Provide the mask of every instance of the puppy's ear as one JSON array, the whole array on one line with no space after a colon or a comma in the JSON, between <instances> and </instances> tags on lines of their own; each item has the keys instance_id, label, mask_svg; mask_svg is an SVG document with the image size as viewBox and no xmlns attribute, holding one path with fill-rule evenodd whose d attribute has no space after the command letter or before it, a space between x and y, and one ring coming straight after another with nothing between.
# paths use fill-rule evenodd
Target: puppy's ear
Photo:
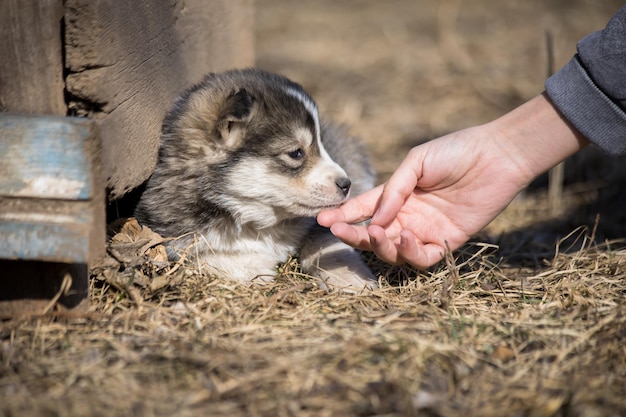
<instances>
[{"instance_id":1,"label":"puppy's ear","mask_svg":"<svg viewBox=\"0 0 626 417\"><path fill-rule=\"evenodd\" d=\"M224 104L221 110L221 115L217 123L217 129L224 142L224 145L230 148L236 147L242 141L245 129L252 118L254 113L256 99L246 89L241 89L232 92L225 100Z\"/></svg>"}]
</instances>

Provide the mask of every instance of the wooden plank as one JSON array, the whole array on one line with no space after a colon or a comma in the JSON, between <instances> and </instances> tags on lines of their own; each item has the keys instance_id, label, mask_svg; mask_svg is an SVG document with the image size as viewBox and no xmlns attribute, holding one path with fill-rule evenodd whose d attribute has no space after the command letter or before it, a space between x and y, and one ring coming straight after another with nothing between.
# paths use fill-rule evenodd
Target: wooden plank
<instances>
[{"instance_id":1,"label":"wooden plank","mask_svg":"<svg viewBox=\"0 0 626 417\"><path fill-rule=\"evenodd\" d=\"M18 115L2 113L0 120L0 316L13 316L23 314L40 314L48 311L58 302L65 307L86 306L89 285L88 264L96 262L104 253L105 236L104 191L99 171L99 150L97 133L93 122L87 119L53 116Z\"/></svg>"},{"instance_id":2,"label":"wooden plank","mask_svg":"<svg viewBox=\"0 0 626 417\"><path fill-rule=\"evenodd\" d=\"M65 307L88 306L88 265L96 262L104 253L105 238L104 193L100 173L98 136L95 124L87 119L53 116L18 115L2 113L0 117L0 315L41 314L49 310L58 302Z\"/></svg>"},{"instance_id":3,"label":"wooden plank","mask_svg":"<svg viewBox=\"0 0 626 417\"><path fill-rule=\"evenodd\" d=\"M62 115L66 115L66 106L64 100L64 92L61 20L63 16L63 0L3 0L0 15L0 68L0 111Z\"/></svg>"},{"instance_id":4,"label":"wooden plank","mask_svg":"<svg viewBox=\"0 0 626 417\"><path fill-rule=\"evenodd\" d=\"M66 79L70 110L76 114L89 116L99 124L103 149L102 160L110 199L118 198L147 179L155 165L162 119L178 93L188 86L200 80L203 74L235 66L253 65L252 4L251 0L179 0L116 2L101 0L65 0L65 31L66 63L69 73Z\"/></svg>"},{"instance_id":5,"label":"wooden plank","mask_svg":"<svg viewBox=\"0 0 626 417\"><path fill-rule=\"evenodd\" d=\"M12 260L28 260L70 263L88 263L90 256L90 245L91 227L103 228L98 225L94 225L94 204L90 201L59 201L51 200L6 198L0 197L0 258Z\"/></svg>"},{"instance_id":6,"label":"wooden plank","mask_svg":"<svg viewBox=\"0 0 626 417\"><path fill-rule=\"evenodd\" d=\"M92 134L89 120L54 117L32 117L16 115L0 114L0 196L77 200L86 200L93 197L92 158L86 155L85 142Z\"/></svg>"},{"instance_id":7,"label":"wooden plank","mask_svg":"<svg viewBox=\"0 0 626 417\"><path fill-rule=\"evenodd\" d=\"M105 242L104 193L99 172L99 150L97 134L94 123L88 119L52 116L16 115L4 113L0 115L0 258L72 263L92 263L103 255Z\"/></svg>"}]
</instances>

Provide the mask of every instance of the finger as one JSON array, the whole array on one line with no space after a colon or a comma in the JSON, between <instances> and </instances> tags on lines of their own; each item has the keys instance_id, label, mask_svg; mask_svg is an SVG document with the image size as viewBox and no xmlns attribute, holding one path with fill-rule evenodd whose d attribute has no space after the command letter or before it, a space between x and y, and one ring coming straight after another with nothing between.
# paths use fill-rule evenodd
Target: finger
<instances>
[{"instance_id":1,"label":"finger","mask_svg":"<svg viewBox=\"0 0 626 417\"><path fill-rule=\"evenodd\" d=\"M357 223L369 219L377 207L383 187L379 186L347 201L342 205L335 209L322 211L318 214L317 219L318 223L323 226L328 227L335 223Z\"/></svg>"},{"instance_id":2,"label":"finger","mask_svg":"<svg viewBox=\"0 0 626 417\"><path fill-rule=\"evenodd\" d=\"M367 230L369 237L371 249L377 257L386 262L394 265L404 263L403 259L399 258L396 245L392 240L387 237L384 229L376 225L370 225Z\"/></svg>"},{"instance_id":3,"label":"finger","mask_svg":"<svg viewBox=\"0 0 626 417\"><path fill-rule=\"evenodd\" d=\"M345 243L358 249L365 250L371 250L369 235L368 234L365 226L356 226L343 223L334 223L330 228L331 233L341 240Z\"/></svg>"},{"instance_id":4,"label":"finger","mask_svg":"<svg viewBox=\"0 0 626 417\"><path fill-rule=\"evenodd\" d=\"M334 209L321 211L317 216L317 221L319 225L326 227L331 227L333 224L342 222L345 223L346 219L345 214L338 208Z\"/></svg>"},{"instance_id":5,"label":"finger","mask_svg":"<svg viewBox=\"0 0 626 417\"><path fill-rule=\"evenodd\" d=\"M443 256L444 250L440 245L433 243L422 244L410 231L404 230L400 234L400 243L398 247L398 256L403 259L408 263L418 268L426 268L435 264L441 260Z\"/></svg>"},{"instance_id":6,"label":"finger","mask_svg":"<svg viewBox=\"0 0 626 417\"><path fill-rule=\"evenodd\" d=\"M422 174L421 160L417 162L410 153L402 162L384 186L380 200L378 209L374 214L372 218L372 223L382 226L388 225L396 216L398 212L407 199L415 189Z\"/></svg>"}]
</instances>

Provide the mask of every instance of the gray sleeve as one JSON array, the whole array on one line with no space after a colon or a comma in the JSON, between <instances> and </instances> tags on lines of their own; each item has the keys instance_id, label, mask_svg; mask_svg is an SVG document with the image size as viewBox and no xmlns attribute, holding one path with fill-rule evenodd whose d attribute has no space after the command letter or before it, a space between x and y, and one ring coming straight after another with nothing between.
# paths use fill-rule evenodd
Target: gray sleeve
<instances>
[{"instance_id":1,"label":"gray sleeve","mask_svg":"<svg viewBox=\"0 0 626 417\"><path fill-rule=\"evenodd\" d=\"M577 45L578 53L558 72L549 78L545 84L546 92L554 104L561 112L566 119L594 144L609 154L618 155L626 154L626 7L622 7L612 18L605 29L583 38Z\"/></svg>"}]
</instances>

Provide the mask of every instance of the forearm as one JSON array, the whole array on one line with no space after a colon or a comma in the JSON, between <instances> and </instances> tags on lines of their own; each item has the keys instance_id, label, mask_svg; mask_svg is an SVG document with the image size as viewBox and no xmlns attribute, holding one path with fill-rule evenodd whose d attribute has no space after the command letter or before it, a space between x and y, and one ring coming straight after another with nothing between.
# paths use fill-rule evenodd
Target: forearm
<instances>
[{"instance_id":1,"label":"forearm","mask_svg":"<svg viewBox=\"0 0 626 417\"><path fill-rule=\"evenodd\" d=\"M589 144L588 140L565 118L549 99L545 93L539 95L507 114L488 124L488 126L496 131L494 145L499 147L501 152L507 157L519 173L517 177L522 188L540 175Z\"/></svg>"}]
</instances>

